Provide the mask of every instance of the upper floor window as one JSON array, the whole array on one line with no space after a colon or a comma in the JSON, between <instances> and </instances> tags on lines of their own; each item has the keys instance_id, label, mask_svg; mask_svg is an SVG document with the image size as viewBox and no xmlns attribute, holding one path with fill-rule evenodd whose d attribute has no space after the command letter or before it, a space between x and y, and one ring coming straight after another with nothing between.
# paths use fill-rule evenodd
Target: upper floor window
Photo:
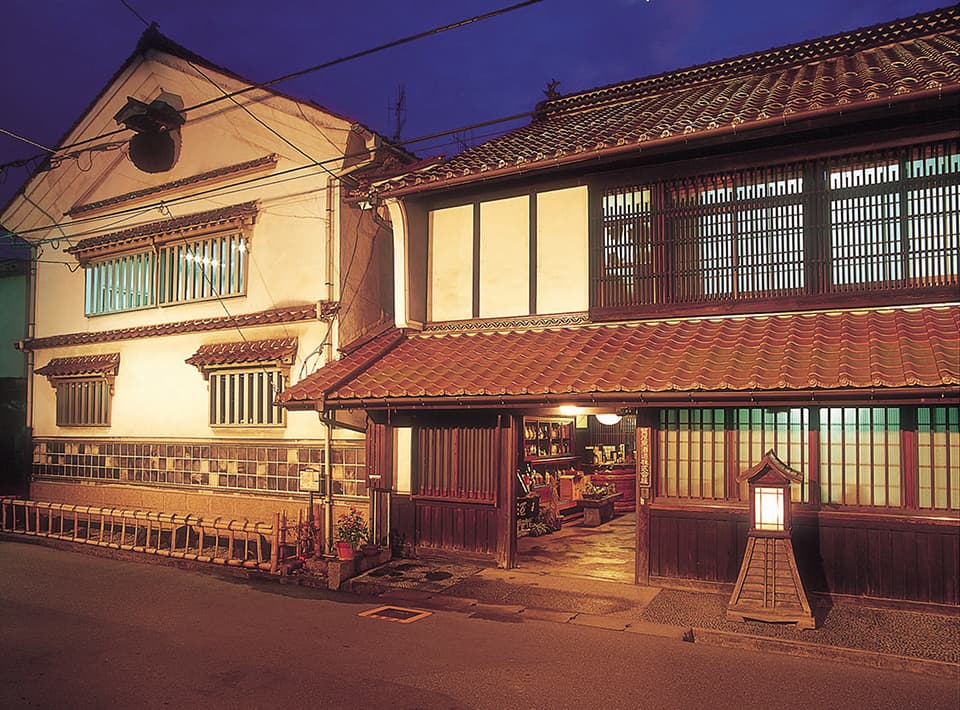
<instances>
[{"instance_id":1,"label":"upper floor window","mask_svg":"<svg viewBox=\"0 0 960 710\"><path fill-rule=\"evenodd\" d=\"M147 307L155 305L154 256L153 252L141 252L106 259L90 264L85 271L85 314L90 315L110 313Z\"/></svg>"},{"instance_id":2,"label":"upper floor window","mask_svg":"<svg viewBox=\"0 0 960 710\"><path fill-rule=\"evenodd\" d=\"M247 287L247 265L249 254L249 228L256 214L256 203L247 203L160 222L141 225L124 231L85 239L67 250L77 258L85 269L85 314L89 316L244 294Z\"/></svg>"},{"instance_id":3,"label":"upper floor window","mask_svg":"<svg viewBox=\"0 0 960 710\"><path fill-rule=\"evenodd\" d=\"M893 284L938 285L958 275L958 223L960 212L960 153L942 153L933 155L913 154L897 159L883 158L852 166L832 169L829 174L832 276L835 284Z\"/></svg>"},{"instance_id":4,"label":"upper floor window","mask_svg":"<svg viewBox=\"0 0 960 710\"><path fill-rule=\"evenodd\" d=\"M852 290L863 293L920 288L956 288L960 283L960 149L955 141L852 156L674 179L643 185L630 184L603 189L600 195L600 217L591 239L591 309L599 314L666 310L665 306L707 306L718 301L787 300L794 309L798 297L845 299Z\"/></svg>"},{"instance_id":5,"label":"upper floor window","mask_svg":"<svg viewBox=\"0 0 960 710\"><path fill-rule=\"evenodd\" d=\"M701 190L697 195L699 213L697 229L693 231L699 244L697 258L700 286L705 297L736 297L746 294L782 293L802 288L804 281L802 178L798 176L787 176L757 180L757 175L738 176L716 187Z\"/></svg>"},{"instance_id":6,"label":"upper floor window","mask_svg":"<svg viewBox=\"0 0 960 710\"><path fill-rule=\"evenodd\" d=\"M246 262L247 248L246 241L241 234L230 234L166 245L159 250L159 300L160 304L198 300L244 294L246 287Z\"/></svg>"}]
</instances>

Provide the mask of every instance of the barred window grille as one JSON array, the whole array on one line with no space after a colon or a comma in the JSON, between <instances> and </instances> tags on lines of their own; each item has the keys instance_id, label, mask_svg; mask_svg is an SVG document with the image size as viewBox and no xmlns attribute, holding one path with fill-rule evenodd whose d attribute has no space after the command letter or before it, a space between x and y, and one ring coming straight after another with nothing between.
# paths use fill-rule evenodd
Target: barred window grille
<instances>
[{"instance_id":1,"label":"barred window grille","mask_svg":"<svg viewBox=\"0 0 960 710\"><path fill-rule=\"evenodd\" d=\"M949 510L960 510L960 407L919 407L917 413L917 461L918 507L922 509Z\"/></svg>"},{"instance_id":2,"label":"barred window grille","mask_svg":"<svg viewBox=\"0 0 960 710\"><path fill-rule=\"evenodd\" d=\"M281 427L285 425L285 409L274 404L275 396L284 388L284 375L280 370L260 369L256 370L234 370L219 372L214 372L209 375L209 421L211 426L268 426Z\"/></svg>"},{"instance_id":3,"label":"barred window grille","mask_svg":"<svg viewBox=\"0 0 960 710\"><path fill-rule=\"evenodd\" d=\"M85 314L89 316L138 309L155 305L154 270L154 256L152 252L140 252L120 256L96 262L88 266L85 271Z\"/></svg>"},{"instance_id":4,"label":"barred window grille","mask_svg":"<svg viewBox=\"0 0 960 710\"><path fill-rule=\"evenodd\" d=\"M820 410L820 493L822 503L856 506L897 507L902 505L901 439L900 410L896 408L826 408Z\"/></svg>"},{"instance_id":5,"label":"barred window grille","mask_svg":"<svg viewBox=\"0 0 960 710\"><path fill-rule=\"evenodd\" d=\"M108 426L110 422L110 412L111 398L110 385L106 380L98 378L79 378L58 381L55 385L56 399L56 420L58 426Z\"/></svg>"},{"instance_id":6,"label":"barred window grille","mask_svg":"<svg viewBox=\"0 0 960 710\"><path fill-rule=\"evenodd\" d=\"M230 234L165 245L159 251L158 261L159 279L159 303L165 304L244 294L246 288L247 243L242 234Z\"/></svg>"},{"instance_id":7,"label":"barred window grille","mask_svg":"<svg viewBox=\"0 0 960 710\"><path fill-rule=\"evenodd\" d=\"M960 285L960 149L956 140L884 151L655 182L612 186L601 191L598 225L591 234L591 309L618 311L630 309L640 312L667 304L709 304L717 301L793 299L799 296L829 296L881 290L954 287Z\"/></svg>"}]
</instances>

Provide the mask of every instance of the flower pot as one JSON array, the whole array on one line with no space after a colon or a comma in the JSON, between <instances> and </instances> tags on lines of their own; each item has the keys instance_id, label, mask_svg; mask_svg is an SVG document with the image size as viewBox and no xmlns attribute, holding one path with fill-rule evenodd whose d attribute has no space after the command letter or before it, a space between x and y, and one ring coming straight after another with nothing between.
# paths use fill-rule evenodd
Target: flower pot
<instances>
[{"instance_id":1,"label":"flower pot","mask_svg":"<svg viewBox=\"0 0 960 710\"><path fill-rule=\"evenodd\" d=\"M352 544L344 541L335 543L338 559L343 560L350 560L354 559L354 550Z\"/></svg>"},{"instance_id":2,"label":"flower pot","mask_svg":"<svg viewBox=\"0 0 960 710\"><path fill-rule=\"evenodd\" d=\"M373 544L365 544L361 546L362 553L366 556L374 556L378 554L380 550L379 545Z\"/></svg>"}]
</instances>

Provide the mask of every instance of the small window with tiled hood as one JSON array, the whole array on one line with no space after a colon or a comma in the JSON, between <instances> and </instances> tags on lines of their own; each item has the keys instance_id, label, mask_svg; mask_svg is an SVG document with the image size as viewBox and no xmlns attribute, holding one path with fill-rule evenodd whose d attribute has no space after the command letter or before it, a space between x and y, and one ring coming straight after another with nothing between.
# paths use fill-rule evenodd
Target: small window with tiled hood
<instances>
[{"instance_id":1,"label":"small window with tiled hood","mask_svg":"<svg viewBox=\"0 0 960 710\"><path fill-rule=\"evenodd\" d=\"M119 367L119 353L52 358L47 364L37 369L36 374L45 376L56 392L56 425L62 427L109 426L114 383Z\"/></svg>"},{"instance_id":2,"label":"small window with tiled hood","mask_svg":"<svg viewBox=\"0 0 960 710\"><path fill-rule=\"evenodd\" d=\"M294 337L205 344L185 362L198 368L208 382L208 419L210 427L284 427L286 422L284 409L274 402L289 380L289 370L295 357L299 341Z\"/></svg>"}]
</instances>

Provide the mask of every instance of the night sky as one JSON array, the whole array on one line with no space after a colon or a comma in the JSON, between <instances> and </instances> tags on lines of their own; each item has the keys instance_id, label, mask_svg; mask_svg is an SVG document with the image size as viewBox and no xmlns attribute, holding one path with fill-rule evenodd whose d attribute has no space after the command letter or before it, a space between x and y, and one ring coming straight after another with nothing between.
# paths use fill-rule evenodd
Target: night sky
<instances>
[{"instance_id":1,"label":"night sky","mask_svg":"<svg viewBox=\"0 0 960 710\"><path fill-rule=\"evenodd\" d=\"M408 110L400 138L408 140L534 109L549 81L559 80L558 92L564 94L823 36L946 6L945 0L806 0L782 2L767 0L545 0L538 4L276 85L276 90L315 101L390 137L397 129L388 109L404 85ZM435 27L511 5L517 0L367 0L362 3L315 0L126 0L145 20L157 22L161 32L194 52L253 81L264 81ZM119 0L2 0L0 11L4 64L0 77L0 127L46 146L54 146L136 46L145 24ZM28 157L41 151L0 133L0 164ZM0 206L28 176L25 168L6 168L0 176ZM457 152L457 142L448 138L408 145L418 156ZM491 135L492 127L473 131L474 142Z\"/></svg>"}]
</instances>

